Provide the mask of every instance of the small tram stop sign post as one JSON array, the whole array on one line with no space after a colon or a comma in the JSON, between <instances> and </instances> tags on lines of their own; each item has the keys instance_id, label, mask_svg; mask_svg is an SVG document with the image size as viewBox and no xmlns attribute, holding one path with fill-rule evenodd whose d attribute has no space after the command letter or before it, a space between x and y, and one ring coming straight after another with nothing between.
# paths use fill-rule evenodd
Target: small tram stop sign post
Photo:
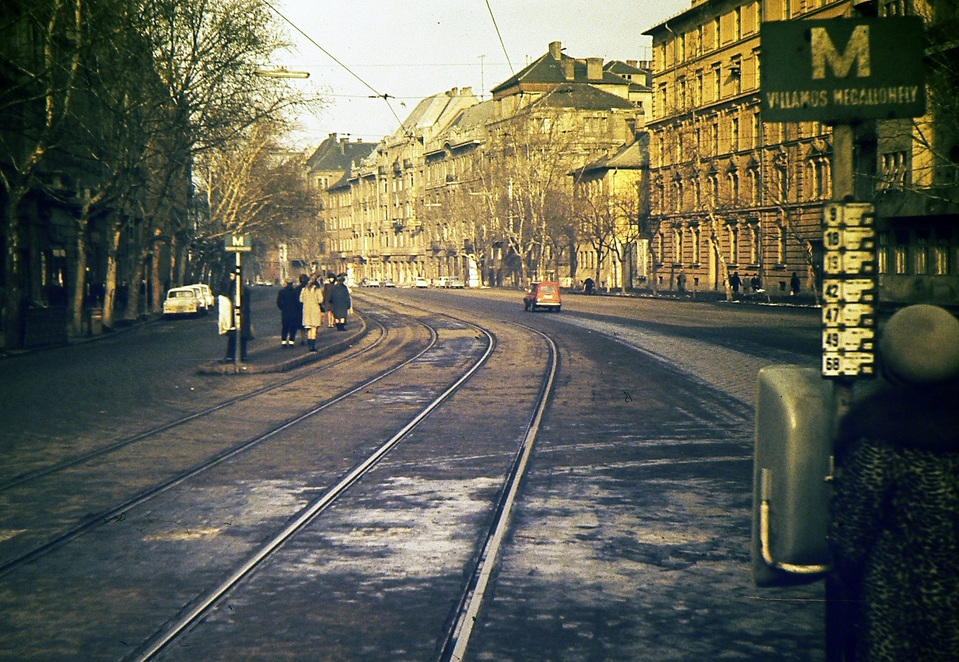
<instances>
[{"instance_id":1,"label":"small tram stop sign post","mask_svg":"<svg viewBox=\"0 0 959 662\"><path fill-rule=\"evenodd\" d=\"M762 23L761 28L762 60L761 77L762 120L776 122L818 121L829 123L848 123L868 119L889 119L922 116L925 111L925 91L923 70L924 38L922 18L918 17L888 17L863 19L798 20Z\"/></svg>"}]
</instances>

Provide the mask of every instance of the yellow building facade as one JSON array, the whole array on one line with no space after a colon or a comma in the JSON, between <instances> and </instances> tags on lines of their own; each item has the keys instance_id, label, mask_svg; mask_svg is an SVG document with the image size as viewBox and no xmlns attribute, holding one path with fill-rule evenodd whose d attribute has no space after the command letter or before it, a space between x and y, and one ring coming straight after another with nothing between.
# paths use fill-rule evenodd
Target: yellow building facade
<instances>
[{"instance_id":1,"label":"yellow building facade","mask_svg":"<svg viewBox=\"0 0 959 662\"><path fill-rule=\"evenodd\" d=\"M724 291L733 272L747 282L757 276L766 294L786 293L793 273L799 274L803 292L817 292L822 254L821 220L823 204L831 198L832 129L818 122L766 122L761 115L759 93L762 52L760 25L767 21L845 18L866 15L889 16L917 12L925 16L929 35L955 23L955 9L942 2L806 0L706 0L644 33L653 38L654 63L652 116L646 121L650 137L650 251L660 289L677 289L677 274L687 274L687 287L702 291ZM866 122L857 128L856 198L877 203L878 248L877 256L882 299L897 302L959 303L959 197L956 190L956 117L946 112L931 90L934 101L924 119ZM941 88L955 93L955 67Z\"/></svg>"}]
</instances>

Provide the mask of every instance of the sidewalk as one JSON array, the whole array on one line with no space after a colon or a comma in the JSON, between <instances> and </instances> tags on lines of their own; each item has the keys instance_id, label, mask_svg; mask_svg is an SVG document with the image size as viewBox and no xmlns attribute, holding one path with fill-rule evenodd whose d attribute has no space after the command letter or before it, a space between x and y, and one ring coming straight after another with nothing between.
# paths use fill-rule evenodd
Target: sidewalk
<instances>
[{"instance_id":1,"label":"sidewalk","mask_svg":"<svg viewBox=\"0 0 959 662\"><path fill-rule=\"evenodd\" d=\"M198 370L199 374L215 375L252 374L285 372L316 361L342 351L353 345L367 334L368 330L365 318L355 313L350 316L346 331L324 328L318 330L316 345L317 351L310 353L305 345L282 346L279 335L259 337L251 344L247 362L239 362L223 363L219 361L211 361L203 363ZM305 335L305 331L301 330L297 339L297 344Z\"/></svg>"}]
</instances>

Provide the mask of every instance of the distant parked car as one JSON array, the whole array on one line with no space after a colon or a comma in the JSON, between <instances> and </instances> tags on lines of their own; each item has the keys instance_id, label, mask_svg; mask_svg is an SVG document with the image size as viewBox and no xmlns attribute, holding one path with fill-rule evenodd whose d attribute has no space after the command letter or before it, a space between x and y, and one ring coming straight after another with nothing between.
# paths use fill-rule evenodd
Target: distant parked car
<instances>
[{"instance_id":1,"label":"distant parked car","mask_svg":"<svg viewBox=\"0 0 959 662\"><path fill-rule=\"evenodd\" d=\"M426 279L421 277L417 277L414 281L413 285L417 288L429 288L429 283Z\"/></svg>"},{"instance_id":2,"label":"distant parked car","mask_svg":"<svg viewBox=\"0 0 959 662\"><path fill-rule=\"evenodd\" d=\"M163 305L163 313L165 317L179 316L184 315L198 315L201 311L200 300L197 295L197 290L190 286L171 288Z\"/></svg>"},{"instance_id":3,"label":"distant parked car","mask_svg":"<svg viewBox=\"0 0 959 662\"><path fill-rule=\"evenodd\" d=\"M561 310L561 297L559 284L555 282L533 282L524 297L524 310L529 311L535 311L541 308L558 312Z\"/></svg>"},{"instance_id":4,"label":"distant parked car","mask_svg":"<svg viewBox=\"0 0 959 662\"><path fill-rule=\"evenodd\" d=\"M197 296L200 301L203 312L208 312L214 308L216 300L209 285L201 283L188 285L188 287L194 288L197 292Z\"/></svg>"},{"instance_id":5,"label":"distant parked car","mask_svg":"<svg viewBox=\"0 0 959 662\"><path fill-rule=\"evenodd\" d=\"M453 277L449 279L447 287L452 288L460 289L465 288L465 283L459 278Z\"/></svg>"},{"instance_id":6,"label":"distant parked car","mask_svg":"<svg viewBox=\"0 0 959 662\"><path fill-rule=\"evenodd\" d=\"M385 288L395 288L397 287L396 282L390 279L385 279L381 282L381 286Z\"/></svg>"},{"instance_id":7,"label":"distant parked car","mask_svg":"<svg viewBox=\"0 0 959 662\"><path fill-rule=\"evenodd\" d=\"M364 278L359 285L362 287L380 287L380 281L376 279L372 278Z\"/></svg>"}]
</instances>

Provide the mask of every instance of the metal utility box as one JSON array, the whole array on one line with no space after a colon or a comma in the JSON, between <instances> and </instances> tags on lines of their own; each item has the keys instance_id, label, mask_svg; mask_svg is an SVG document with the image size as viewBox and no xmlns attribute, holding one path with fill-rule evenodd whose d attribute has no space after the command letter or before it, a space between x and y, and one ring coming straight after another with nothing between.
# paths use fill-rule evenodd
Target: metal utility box
<instances>
[{"instance_id":1,"label":"metal utility box","mask_svg":"<svg viewBox=\"0 0 959 662\"><path fill-rule=\"evenodd\" d=\"M819 369L784 365L766 367L759 371L756 416L752 549L753 581L760 586L784 585L818 578L829 568L828 538L831 461L834 424L834 383L821 377Z\"/></svg>"}]
</instances>

